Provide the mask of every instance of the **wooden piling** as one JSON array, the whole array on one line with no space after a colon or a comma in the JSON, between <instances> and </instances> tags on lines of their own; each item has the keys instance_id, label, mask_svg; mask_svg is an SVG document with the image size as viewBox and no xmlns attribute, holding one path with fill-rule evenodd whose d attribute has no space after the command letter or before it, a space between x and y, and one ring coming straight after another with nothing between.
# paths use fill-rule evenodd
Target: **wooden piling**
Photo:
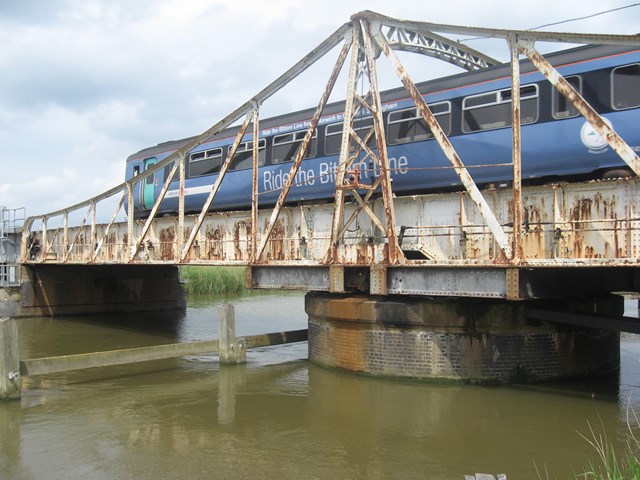
<instances>
[{"instance_id":1,"label":"wooden piling","mask_svg":"<svg viewBox=\"0 0 640 480\"><path fill-rule=\"evenodd\" d=\"M219 353L220 363L229 365L242 363L246 363L246 347L244 338L236 338L235 333L235 320L234 309L231 304L222 304L219 308Z\"/></svg>"},{"instance_id":2,"label":"wooden piling","mask_svg":"<svg viewBox=\"0 0 640 480\"><path fill-rule=\"evenodd\" d=\"M21 392L21 382L19 362L19 354L17 326L15 320L5 317L0 319L0 400L8 400L20 398Z\"/></svg>"}]
</instances>

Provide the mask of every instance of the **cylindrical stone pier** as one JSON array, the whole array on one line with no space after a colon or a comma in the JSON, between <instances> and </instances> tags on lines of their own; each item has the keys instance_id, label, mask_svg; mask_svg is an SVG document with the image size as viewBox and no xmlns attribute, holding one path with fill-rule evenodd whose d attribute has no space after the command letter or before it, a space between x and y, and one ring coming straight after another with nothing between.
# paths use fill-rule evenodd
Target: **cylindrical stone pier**
<instances>
[{"instance_id":1,"label":"cylindrical stone pier","mask_svg":"<svg viewBox=\"0 0 640 480\"><path fill-rule=\"evenodd\" d=\"M342 296L310 292L306 297L306 310L309 316L309 359L318 365L378 376L417 378L426 380L471 383L537 382L602 374L615 370L619 365L619 334L614 331L527 320L525 303L498 300L401 297ZM536 307L576 312L621 315L624 305L622 297L611 296L600 299L563 301L556 303L548 301L533 303Z\"/></svg>"}]
</instances>

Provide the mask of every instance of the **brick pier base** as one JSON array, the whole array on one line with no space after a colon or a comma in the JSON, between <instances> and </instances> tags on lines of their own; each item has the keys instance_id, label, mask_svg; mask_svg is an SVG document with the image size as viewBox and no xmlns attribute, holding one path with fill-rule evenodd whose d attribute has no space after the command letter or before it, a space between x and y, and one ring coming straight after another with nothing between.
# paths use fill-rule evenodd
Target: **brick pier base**
<instances>
[{"instance_id":1,"label":"brick pier base","mask_svg":"<svg viewBox=\"0 0 640 480\"><path fill-rule=\"evenodd\" d=\"M619 367L619 334L612 331L528 320L525 313L526 304L499 300L398 297L340 296L332 294L308 293L305 304L309 319L309 359L319 365L379 376L404 377L470 383L536 382L603 374ZM624 304L622 297L609 296L603 298L586 300L536 301L535 307L575 312L621 315Z\"/></svg>"}]
</instances>

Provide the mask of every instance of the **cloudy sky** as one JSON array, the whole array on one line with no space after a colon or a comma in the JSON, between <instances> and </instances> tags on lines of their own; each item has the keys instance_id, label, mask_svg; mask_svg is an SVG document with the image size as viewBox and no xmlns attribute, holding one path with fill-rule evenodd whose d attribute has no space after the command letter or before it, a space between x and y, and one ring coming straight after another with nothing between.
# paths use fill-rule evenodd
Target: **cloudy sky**
<instances>
[{"instance_id":1,"label":"cloudy sky","mask_svg":"<svg viewBox=\"0 0 640 480\"><path fill-rule=\"evenodd\" d=\"M266 86L344 23L353 13L367 9L398 18L462 25L524 29L635 4L629 0L538 0L507 3L501 0L450 0L443 2L424 0L325 0L321 1L261 0L0 0L0 205L11 208L26 207L28 216L52 211L84 200L124 181L124 162L131 153L160 142L199 134ZM336 55L332 53L324 71L321 64L289 90L264 106L263 112L270 115L316 104ZM626 34L640 33L640 4L634 7L545 29L559 31ZM508 59L506 46L478 39L468 44L504 61ZM418 74L426 75L434 69L432 62Z\"/></svg>"}]
</instances>

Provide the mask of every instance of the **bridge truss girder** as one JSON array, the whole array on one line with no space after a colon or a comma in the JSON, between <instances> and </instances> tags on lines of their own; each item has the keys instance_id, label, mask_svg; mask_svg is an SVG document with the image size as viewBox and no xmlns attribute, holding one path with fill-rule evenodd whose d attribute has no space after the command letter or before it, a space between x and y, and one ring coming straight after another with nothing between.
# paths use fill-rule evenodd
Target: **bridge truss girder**
<instances>
[{"instance_id":1,"label":"bridge truss girder","mask_svg":"<svg viewBox=\"0 0 640 480\"><path fill-rule=\"evenodd\" d=\"M393 192L389 176L385 134L382 124L380 96L376 75L376 63L381 53L389 60L464 186L467 194L480 214L499 251L499 255L483 255L485 265L528 266L530 262L522 250L523 217L520 169L520 84L519 57L524 54L585 117L637 175L640 171L640 162L637 155L534 48L535 41L640 45L638 36L596 35L500 30L442 25L393 19L370 12L361 12L341 27L311 52L255 96L201 134L190 140L174 153L136 177L98 196L68 208L26 220L22 248L22 262L78 262L78 240L87 236L87 222L90 229L88 246L90 254L79 255L87 264L106 261L102 252L124 202L133 213L135 185L165 168L172 170L141 230L131 214L127 221L127 263L145 261L145 245L158 220L157 213L171 182L177 177L180 186L178 222L174 237L175 249L179 254L172 257L173 263L190 263L190 254L203 236L201 230L209 214L208 209L217 193L236 149L251 124L254 138L258 137L261 105L273 95L342 42L342 48L302 144L293 163L286 183L264 229L260 228L258 217L259 198L257 186L257 142L254 142L253 159L252 211L250 218L250 255L242 260L248 265L269 265L275 256L267 250L290 190L315 128L347 57L351 51L342 147L336 179L336 200L334 204L331 239L325 253L314 261L319 265L340 265L353 255L341 252L345 248L348 227L359 214L369 218L376 229L383 232L385 248L366 261L383 266L400 264L419 265L404 256L398 237L401 231L396 224ZM394 52L404 50L444 60L468 70L486 68L497 63L494 59L462 44L450 40L439 34L451 34L492 37L506 40L511 53L512 79L513 182L512 219L502 223L474 181ZM186 228L184 205L185 163L189 151L244 117L244 122L205 204L196 221ZM365 159L376 164L381 174L375 184L367 186L350 182L347 174L355 161L363 161L353 156L352 151L363 153ZM367 110L375 121L369 135L375 139L376 153L354 132L353 123L357 112ZM121 198L109 224L103 229L96 226L96 205L105 199L120 194ZM41 254L35 259L29 256L28 234L37 220L42 240ZM80 229L75 229L71 241L68 220L69 212L87 209ZM344 208L348 195L358 206L345 221ZM356 93L356 82L367 79L369 91L361 96ZM49 231L50 222L57 217L61 217L61 226ZM381 194L383 208L376 213L375 196ZM63 253L54 255L54 241L63 246ZM448 260L436 256L432 259L445 265ZM511 230L504 227L505 222L513 226ZM358 192L368 190L364 196Z\"/></svg>"}]
</instances>

